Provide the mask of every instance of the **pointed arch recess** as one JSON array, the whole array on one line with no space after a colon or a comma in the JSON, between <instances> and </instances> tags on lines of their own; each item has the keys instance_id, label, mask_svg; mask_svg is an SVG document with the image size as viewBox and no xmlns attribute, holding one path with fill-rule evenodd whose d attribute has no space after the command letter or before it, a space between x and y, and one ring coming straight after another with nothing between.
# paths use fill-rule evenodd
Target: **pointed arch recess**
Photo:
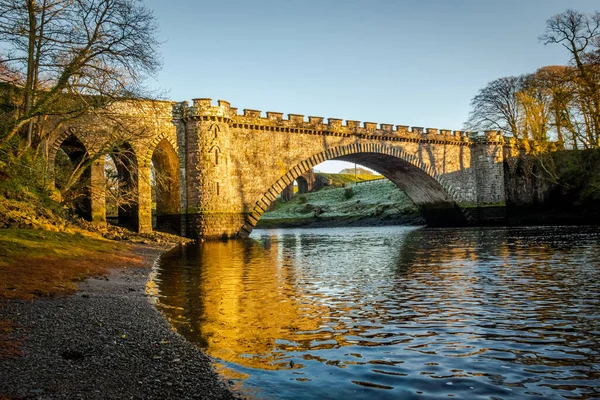
<instances>
[{"instance_id":1,"label":"pointed arch recess","mask_svg":"<svg viewBox=\"0 0 600 400\"><path fill-rule=\"evenodd\" d=\"M248 236L256 225L263 213L267 210L269 206L277 197L281 191L298 177L310 170L315 166L325 161L355 155L367 153L373 153L393 157L411 165L422 171L434 180L443 189L450 199L456 201L459 197L457 191L450 185L430 165L426 165L414 155L406 153L402 149L394 147L389 147L381 144L365 143L367 144L357 143L351 145L335 147L320 153L315 154L292 167L285 175L280 178L260 197L252 211L246 215L245 222L239 232L239 236L244 237Z\"/></svg>"},{"instance_id":2,"label":"pointed arch recess","mask_svg":"<svg viewBox=\"0 0 600 400\"><path fill-rule=\"evenodd\" d=\"M55 163L57 154L59 150L63 144L68 138L72 136L78 140L82 144L83 148L89 157L90 152L88 144L83 140L83 136L77 130L73 128L69 128L64 130L51 144L48 149L48 169L49 175L53 183L55 176Z\"/></svg>"},{"instance_id":3,"label":"pointed arch recess","mask_svg":"<svg viewBox=\"0 0 600 400\"><path fill-rule=\"evenodd\" d=\"M155 137L149 145L146 152L140 160L140 166L145 167L149 167L151 163L153 155L158 145L165 139L171 146L175 153L179 156L179 150L177 142L173 135L166 132L163 132Z\"/></svg>"}]
</instances>

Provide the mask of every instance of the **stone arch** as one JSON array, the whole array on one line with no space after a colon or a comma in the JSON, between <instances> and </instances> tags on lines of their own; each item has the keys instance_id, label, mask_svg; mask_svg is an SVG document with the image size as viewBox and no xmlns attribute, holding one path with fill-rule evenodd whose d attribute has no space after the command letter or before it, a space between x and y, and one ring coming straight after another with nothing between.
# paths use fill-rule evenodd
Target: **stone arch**
<instances>
[{"instance_id":1,"label":"stone arch","mask_svg":"<svg viewBox=\"0 0 600 400\"><path fill-rule=\"evenodd\" d=\"M176 231L180 231L180 217L181 209L180 205L181 195L181 190L178 154L168 139L164 138L155 146L151 161L153 168L153 200L156 204L155 217L155 226L159 228L163 228Z\"/></svg>"},{"instance_id":2,"label":"stone arch","mask_svg":"<svg viewBox=\"0 0 600 400\"><path fill-rule=\"evenodd\" d=\"M439 175L431 166L424 163L416 156L405 152L401 148L372 143L356 143L351 145L335 147L314 155L295 165L284 175L275 182L258 200L254 208L247 216L244 223L239 232L239 236L244 237L248 236L262 215L276 198L279 193L300 176L324 161L334 159L355 162L377 171L392 181L411 198L420 209L429 224L441 215L453 219L448 224L464 223L464 217L457 205L461 195Z\"/></svg>"},{"instance_id":3,"label":"stone arch","mask_svg":"<svg viewBox=\"0 0 600 400\"><path fill-rule=\"evenodd\" d=\"M306 178L302 176L298 176L295 180L296 180L298 188L298 194L304 194L309 192L309 184Z\"/></svg>"},{"instance_id":4,"label":"stone arch","mask_svg":"<svg viewBox=\"0 0 600 400\"><path fill-rule=\"evenodd\" d=\"M92 202L90 190L91 180L91 173L90 156L86 146L81 140L74 129L64 130L55 141L52 146L48 155L49 168L52 184L61 192L63 201L70 205L75 213L81 217L88 220L92 220ZM63 166L57 170L57 163ZM58 157L62 151L63 157Z\"/></svg>"},{"instance_id":5,"label":"stone arch","mask_svg":"<svg viewBox=\"0 0 600 400\"><path fill-rule=\"evenodd\" d=\"M90 147L85 141L84 136L80 134L77 129L72 128L63 130L59 136L54 140L48 148L48 156L47 154L48 161L49 175L54 183L54 175L55 171L54 169L55 165L56 157L63 144L67 139L71 138L75 138L82 146L86 153L90 154L89 147Z\"/></svg>"},{"instance_id":6,"label":"stone arch","mask_svg":"<svg viewBox=\"0 0 600 400\"><path fill-rule=\"evenodd\" d=\"M179 155L179 150L176 138L173 134L163 132L155 137L150 143L147 150L144 154L140 159L140 165L145 167L149 167L152 161L152 158L156 148L161 142L166 141L169 143L175 154Z\"/></svg>"}]
</instances>

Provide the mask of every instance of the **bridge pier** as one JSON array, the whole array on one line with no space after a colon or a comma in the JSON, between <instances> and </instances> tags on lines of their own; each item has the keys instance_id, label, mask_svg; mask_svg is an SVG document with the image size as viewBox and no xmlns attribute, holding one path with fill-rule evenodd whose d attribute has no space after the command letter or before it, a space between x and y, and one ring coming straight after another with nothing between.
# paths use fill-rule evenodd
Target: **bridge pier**
<instances>
[{"instance_id":1,"label":"bridge pier","mask_svg":"<svg viewBox=\"0 0 600 400\"><path fill-rule=\"evenodd\" d=\"M91 166L90 177L90 186L89 191L91 207L91 222L99 228L106 228L106 194L104 164L104 159L101 157L94 161Z\"/></svg>"},{"instance_id":2,"label":"bridge pier","mask_svg":"<svg viewBox=\"0 0 600 400\"><path fill-rule=\"evenodd\" d=\"M137 178L137 223L136 230L140 233L152 233L152 195L151 180L150 176L151 174L149 165L145 165L138 168Z\"/></svg>"}]
</instances>

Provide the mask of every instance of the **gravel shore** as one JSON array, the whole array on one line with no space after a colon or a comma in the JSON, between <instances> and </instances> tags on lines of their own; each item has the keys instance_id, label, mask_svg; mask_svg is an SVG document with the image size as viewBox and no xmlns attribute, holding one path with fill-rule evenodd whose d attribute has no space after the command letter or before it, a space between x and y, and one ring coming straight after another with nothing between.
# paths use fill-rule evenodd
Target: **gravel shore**
<instances>
[{"instance_id":1,"label":"gravel shore","mask_svg":"<svg viewBox=\"0 0 600 400\"><path fill-rule=\"evenodd\" d=\"M0 398L55 399L184 399L192 398L209 399L231 399L236 397L214 371L210 358L172 330L167 321L151 304L145 294L145 287L151 267L163 250L140 245L137 250L145 257L148 268L113 269L107 278L91 278L81 284L79 292L69 297L42 298L31 301L7 301L0 305L0 320L12 320L16 328L11 336L22 342L20 357L0 358Z\"/></svg>"}]
</instances>

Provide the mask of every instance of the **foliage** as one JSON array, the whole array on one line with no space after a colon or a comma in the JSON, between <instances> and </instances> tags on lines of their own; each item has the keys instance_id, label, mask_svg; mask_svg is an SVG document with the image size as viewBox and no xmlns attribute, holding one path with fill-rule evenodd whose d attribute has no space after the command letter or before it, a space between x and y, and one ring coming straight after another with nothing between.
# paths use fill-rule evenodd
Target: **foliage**
<instances>
[{"instance_id":1,"label":"foliage","mask_svg":"<svg viewBox=\"0 0 600 400\"><path fill-rule=\"evenodd\" d=\"M502 130L520 139L527 139L542 142L553 140L564 143L570 148L598 148L600 138L600 13L585 14L572 10L568 10L549 19L546 24L546 31L539 39L545 44L560 44L569 52L569 66L549 66L541 68L533 73L496 79L480 90L471 102L472 110L464 128L471 130Z\"/></svg>"},{"instance_id":2,"label":"foliage","mask_svg":"<svg viewBox=\"0 0 600 400\"><path fill-rule=\"evenodd\" d=\"M353 197L354 195L354 193L351 187L348 187L344 188L344 198L347 200Z\"/></svg>"},{"instance_id":3,"label":"foliage","mask_svg":"<svg viewBox=\"0 0 600 400\"><path fill-rule=\"evenodd\" d=\"M54 213L64 214L64 208L79 212L86 208L84 199L89 198L90 165L110 153L116 165L115 174L107 176L108 197L117 206L130 203L136 196L135 165L130 148L115 143L127 133L131 139L144 134L145 129L137 126L133 118L115 115L110 108L115 104L130 108L133 113L143 111L141 99L149 97L149 93L142 85L144 79L158 70L160 62L156 49L156 19L138 0L0 0L0 83L2 110L0 117L0 192L12 205L12 217L3 219L4 223L21 225L20 213L14 201L22 200L31 202L34 209L43 212L39 205L49 205ZM45 150L39 144L73 120L85 130L101 132L104 143L94 143L95 151L92 156L75 137L66 139L57 155L54 177L48 171ZM57 191L52 189L55 178Z\"/></svg>"},{"instance_id":4,"label":"foliage","mask_svg":"<svg viewBox=\"0 0 600 400\"><path fill-rule=\"evenodd\" d=\"M468 121L465 125L466 129L473 130L501 130L512 134L517 137L521 136L519 123L520 115L520 108L518 103L517 94L519 92L522 82L523 77L517 77L512 76L497 79L491 82L474 97L471 102L472 110Z\"/></svg>"},{"instance_id":5,"label":"foliage","mask_svg":"<svg viewBox=\"0 0 600 400\"><path fill-rule=\"evenodd\" d=\"M546 179L559 191L560 203L592 208L600 206L600 87L600 12L585 14L571 9L547 19L545 32L539 39L545 45L561 45L568 53L568 65L542 67L533 73L496 79L478 92L471 102L472 110L464 127L471 130L502 130L519 139L525 139L522 143L523 149L535 159L542 172L541 178ZM576 150L555 152L558 147ZM558 141L554 146L550 141Z\"/></svg>"},{"instance_id":6,"label":"foliage","mask_svg":"<svg viewBox=\"0 0 600 400\"><path fill-rule=\"evenodd\" d=\"M0 134L0 146L4 146L17 133L22 132L27 146L37 143L47 135L36 122L48 116L54 116L57 128L64 122L91 111L104 108L116 99L141 95L141 83L146 75L155 73L160 65L155 50L157 42L154 36L156 24L152 13L135 0L0 0L0 39L3 43L2 54L3 69L12 72L0 76L5 81L18 85L13 98L14 110L4 115L3 130Z\"/></svg>"},{"instance_id":7,"label":"foliage","mask_svg":"<svg viewBox=\"0 0 600 400\"><path fill-rule=\"evenodd\" d=\"M570 204L587 209L600 208L600 149L591 149L574 152L558 152L551 155L557 172L557 182L561 190L561 197Z\"/></svg>"},{"instance_id":8,"label":"foliage","mask_svg":"<svg viewBox=\"0 0 600 400\"><path fill-rule=\"evenodd\" d=\"M9 153L0 153L0 228L13 227L29 227L49 229L58 229L64 225L61 219L65 214L64 209L57 200L55 191L51 190L47 177L46 164L42 159L36 157L30 149L19 158Z\"/></svg>"}]
</instances>

